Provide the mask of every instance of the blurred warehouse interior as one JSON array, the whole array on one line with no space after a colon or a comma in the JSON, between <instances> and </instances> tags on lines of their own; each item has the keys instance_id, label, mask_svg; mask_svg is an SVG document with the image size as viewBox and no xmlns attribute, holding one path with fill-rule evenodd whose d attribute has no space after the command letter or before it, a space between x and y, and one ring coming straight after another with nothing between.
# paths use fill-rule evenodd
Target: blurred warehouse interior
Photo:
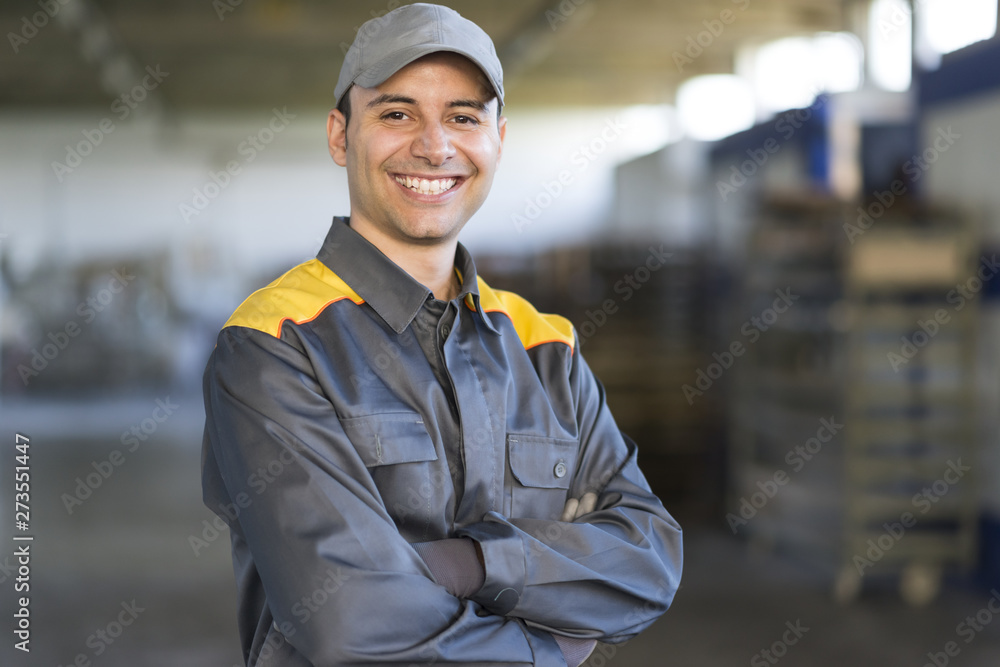
<instances>
[{"instance_id":1,"label":"blurred warehouse interior","mask_svg":"<svg viewBox=\"0 0 1000 667\"><path fill-rule=\"evenodd\" d=\"M1000 346L1000 263L1000 191L995 171L1000 148L1000 40L997 36L997 0L625 0L516 0L501 2L446 1L494 36L507 76L508 141L492 195L462 236L485 279L572 319L622 429L637 441L650 483L685 526L705 526L818 567L832 595L845 602L860 598L871 580L884 577L914 606L928 604L952 578L1000 587ZM50 0L13 0L0 7L7 47L0 51L0 398L5 427L21 415L37 433L107 452L132 418L79 416L140 397L184 396L189 426L155 436L197 456L201 373L219 328L244 297L316 252L333 215L348 214L347 180L326 153L324 127L343 53L363 22L403 3L301 0ZM86 455L58 475L63 487L88 470Z\"/></svg>"}]
</instances>

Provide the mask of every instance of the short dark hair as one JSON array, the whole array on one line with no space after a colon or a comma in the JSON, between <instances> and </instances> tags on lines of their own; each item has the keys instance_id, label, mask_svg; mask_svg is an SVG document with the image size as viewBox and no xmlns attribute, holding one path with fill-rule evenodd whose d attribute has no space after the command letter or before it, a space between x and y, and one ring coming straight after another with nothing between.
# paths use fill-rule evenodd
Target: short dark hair
<instances>
[{"instance_id":1,"label":"short dark hair","mask_svg":"<svg viewBox=\"0 0 1000 667\"><path fill-rule=\"evenodd\" d=\"M337 109L345 116L345 127L348 125L351 117L350 93L353 87L351 85L344 93L339 101L338 100Z\"/></svg>"}]
</instances>

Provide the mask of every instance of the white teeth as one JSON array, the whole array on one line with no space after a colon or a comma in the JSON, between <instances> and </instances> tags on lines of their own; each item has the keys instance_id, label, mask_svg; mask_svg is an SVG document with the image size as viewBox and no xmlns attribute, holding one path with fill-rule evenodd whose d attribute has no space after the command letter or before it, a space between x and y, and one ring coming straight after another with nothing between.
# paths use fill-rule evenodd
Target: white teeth
<instances>
[{"instance_id":1,"label":"white teeth","mask_svg":"<svg viewBox=\"0 0 1000 667\"><path fill-rule=\"evenodd\" d=\"M408 176L402 177L398 176L394 179L399 183L419 193L436 195L447 191L456 185L458 179L437 179L433 180L414 178Z\"/></svg>"}]
</instances>

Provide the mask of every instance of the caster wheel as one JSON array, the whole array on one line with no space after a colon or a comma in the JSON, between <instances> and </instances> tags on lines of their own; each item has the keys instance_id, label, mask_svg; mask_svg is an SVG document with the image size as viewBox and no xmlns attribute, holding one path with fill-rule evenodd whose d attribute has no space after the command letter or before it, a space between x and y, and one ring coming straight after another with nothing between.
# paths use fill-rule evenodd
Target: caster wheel
<instances>
[{"instance_id":1,"label":"caster wheel","mask_svg":"<svg viewBox=\"0 0 1000 667\"><path fill-rule=\"evenodd\" d=\"M847 565L842 568L836 578L833 589L833 597L836 602L843 604L848 604L854 601L859 597L862 587L862 575L852 566Z\"/></svg>"},{"instance_id":2,"label":"caster wheel","mask_svg":"<svg viewBox=\"0 0 1000 667\"><path fill-rule=\"evenodd\" d=\"M942 574L940 566L920 563L914 563L907 566L903 571L900 583L900 593L903 600L911 606L923 606L934 600L940 591Z\"/></svg>"}]
</instances>

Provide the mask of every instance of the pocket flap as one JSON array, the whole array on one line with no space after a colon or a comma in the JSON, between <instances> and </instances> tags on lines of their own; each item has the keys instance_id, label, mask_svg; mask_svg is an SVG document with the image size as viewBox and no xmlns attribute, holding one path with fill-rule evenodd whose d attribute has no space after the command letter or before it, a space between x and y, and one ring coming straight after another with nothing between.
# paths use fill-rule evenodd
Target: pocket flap
<instances>
[{"instance_id":1,"label":"pocket flap","mask_svg":"<svg viewBox=\"0 0 1000 667\"><path fill-rule=\"evenodd\" d=\"M367 467L436 460L438 456L433 443L420 416L416 413L386 413L346 419L341 419L342 426Z\"/></svg>"},{"instance_id":2,"label":"pocket flap","mask_svg":"<svg viewBox=\"0 0 1000 667\"><path fill-rule=\"evenodd\" d=\"M525 486L541 488L565 489L569 487L575 468L578 446L577 441L518 434L508 434L509 461L512 473L519 483Z\"/></svg>"}]
</instances>

